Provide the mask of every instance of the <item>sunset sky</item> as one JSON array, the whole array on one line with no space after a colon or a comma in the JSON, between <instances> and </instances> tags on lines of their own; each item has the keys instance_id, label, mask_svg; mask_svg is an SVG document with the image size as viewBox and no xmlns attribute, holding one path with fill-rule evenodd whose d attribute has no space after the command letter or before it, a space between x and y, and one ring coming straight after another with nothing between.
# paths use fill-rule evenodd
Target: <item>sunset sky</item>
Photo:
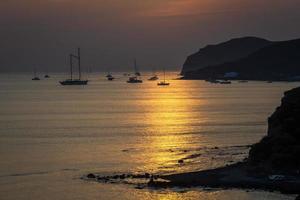
<instances>
[{"instance_id":1,"label":"sunset sky","mask_svg":"<svg viewBox=\"0 0 300 200\"><path fill-rule=\"evenodd\" d=\"M41 70L53 71L62 71L67 69L68 54L75 48L80 46L82 50L83 66L88 66L96 70L123 70L130 69L134 58L137 58L140 69L162 68L179 69L187 56L207 44L221 42L234 37L249 36L256 36L274 40L282 40L300 38L300 0L294 0L2 0L0 4L0 34L1 38L0 59L0 71L30 71L34 66Z\"/></svg>"}]
</instances>

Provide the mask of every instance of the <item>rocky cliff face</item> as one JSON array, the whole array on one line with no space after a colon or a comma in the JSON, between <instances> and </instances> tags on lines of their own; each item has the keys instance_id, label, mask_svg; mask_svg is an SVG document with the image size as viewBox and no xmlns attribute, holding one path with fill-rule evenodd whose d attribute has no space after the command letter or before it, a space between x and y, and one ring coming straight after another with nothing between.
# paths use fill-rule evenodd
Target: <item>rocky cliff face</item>
<instances>
[{"instance_id":1,"label":"rocky cliff face","mask_svg":"<svg viewBox=\"0 0 300 200\"><path fill-rule=\"evenodd\" d=\"M209 45L201 49L196 53L191 55L187 58L182 69L182 74L204 68L210 66L218 65L227 62L238 60L245 57L254 52L272 43L272 42L268 41L264 39L253 37L246 37L242 38L238 38L220 44L214 45Z\"/></svg>"},{"instance_id":2,"label":"rocky cliff face","mask_svg":"<svg viewBox=\"0 0 300 200\"><path fill-rule=\"evenodd\" d=\"M259 165L269 169L276 170L286 170L294 172L299 172L300 168L300 87L289 91L285 92L281 105L276 110L269 119L268 124L268 135L259 142L252 147L249 154L249 163L255 165Z\"/></svg>"},{"instance_id":3,"label":"rocky cliff face","mask_svg":"<svg viewBox=\"0 0 300 200\"><path fill-rule=\"evenodd\" d=\"M251 54L246 57L239 60L225 63L218 65L211 66L188 73L185 73L185 79L205 79L209 78L216 79L220 79L224 78L224 74L231 72L235 72L239 74L235 79L256 80L263 80L286 81L300 80L300 39L286 41L276 42L258 50Z\"/></svg>"}]
</instances>

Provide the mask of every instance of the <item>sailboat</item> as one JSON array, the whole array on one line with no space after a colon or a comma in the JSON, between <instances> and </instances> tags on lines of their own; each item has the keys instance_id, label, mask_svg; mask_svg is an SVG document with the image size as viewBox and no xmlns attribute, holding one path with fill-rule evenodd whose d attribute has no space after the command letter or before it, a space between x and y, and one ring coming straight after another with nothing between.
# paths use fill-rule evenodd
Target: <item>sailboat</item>
<instances>
[{"instance_id":1,"label":"sailboat","mask_svg":"<svg viewBox=\"0 0 300 200\"><path fill-rule=\"evenodd\" d=\"M77 55L70 54L69 56L70 58L70 79L64 80L65 81L60 81L60 84L63 85L87 85L88 81L89 80L81 80L81 61L80 52L80 48L78 48L78 50ZM78 61L78 70L79 72L78 79L73 79L73 58L76 58Z\"/></svg>"},{"instance_id":2,"label":"sailboat","mask_svg":"<svg viewBox=\"0 0 300 200\"><path fill-rule=\"evenodd\" d=\"M111 81L115 79L110 72L106 75L107 80Z\"/></svg>"},{"instance_id":3,"label":"sailboat","mask_svg":"<svg viewBox=\"0 0 300 200\"><path fill-rule=\"evenodd\" d=\"M35 67L34 69L34 78L33 76L32 80L40 80L40 79L37 75Z\"/></svg>"},{"instance_id":4,"label":"sailboat","mask_svg":"<svg viewBox=\"0 0 300 200\"><path fill-rule=\"evenodd\" d=\"M138 71L136 59L135 58L134 63L135 75L137 76L141 76L141 73Z\"/></svg>"},{"instance_id":5,"label":"sailboat","mask_svg":"<svg viewBox=\"0 0 300 200\"><path fill-rule=\"evenodd\" d=\"M156 84L159 86L169 86L170 84L171 83L167 83L165 80L165 69L163 70L164 74L164 80Z\"/></svg>"},{"instance_id":6,"label":"sailboat","mask_svg":"<svg viewBox=\"0 0 300 200\"><path fill-rule=\"evenodd\" d=\"M129 77L129 81L128 79L127 83L142 83L143 81L139 79L135 76L133 77Z\"/></svg>"},{"instance_id":7,"label":"sailboat","mask_svg":"<svg viewBox=\"0 0 300 200\"><path fill-rule=\"evenodd\" d=\"M112 77L112 76L109 72L106 76L106 78Z\"/></svg>"},{"instance_id":8,"label":"sailboat","mask_svg":"<svg viewBox=\"0 0 300 200\"><path fill-rule=\"evenodd\" d=\"M109 74L105 77L107 77L107 80L112 81L116 78L114 77L110 74Z\"/></svg>"},{"instance_id":9,"label":"sailboat","mask_svg":"<svg viewBox=\"0 0 300 200\"><path fill-rule=\"evenodd\" d=\"M136 59L134 62L135 76L128 77L130 78L128 79L127 83L141 83L144 82L137 77L142 75L137 71Z\"/></svg>"},{"instance_id":10,"label":"sailboat","mask_svg":"<svg viewBox=\"0 0 300 200\"><path fill-rule=\"evenodd\" d=\"M46 71L46 75L45 73L44 78L50 78L49 74L48 76L48 71Z\"/></svg>"},{"instance_id":11,"label":"sailboat","mask_svg":"<svg viewBox=\"0 0 300 200\"><path fill-rule=\"evenodd\" d=\"M109 77L107 79L110 81L112 81L116 78L112 77Z\"/></svg>"},{"instance_id":12,"label":"sailboat","mask_svg":"<svg viewBox=\"0 0 300 200\"><path fill-rule=\"evenodd\" d=\"M152 77L151 77L147 80L151 81L154 81L159 79L157 75L155 73L153 69L153 72Z\"/></svg>"}]
</instances>

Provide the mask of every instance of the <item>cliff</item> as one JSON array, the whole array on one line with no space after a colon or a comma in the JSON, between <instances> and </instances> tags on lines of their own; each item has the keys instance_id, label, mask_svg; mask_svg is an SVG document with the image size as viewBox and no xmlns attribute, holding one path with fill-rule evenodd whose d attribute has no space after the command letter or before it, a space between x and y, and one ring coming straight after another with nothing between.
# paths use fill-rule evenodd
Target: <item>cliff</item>
<instances>
[{"instance_id":1,"label":"cliff","mask_svg":"<svg viewBox=\"0 0 300 200\"><path fill-rule=\"evenodd\" d=\"M182 76L186 73L194 71L210 66L218 65L227 62L238 60L245 57L254 52L268 45L273 43L264 39L253 37L245 37L241 38L234 39L220 44L214 45L209 45L201 49L196 53L189 56L185 62L182 69Z\"/></svg>"},{"instance_id":2,"label":"cliff","mask_svg":"<svg viewBox=\"0 0 300 200\"><path fill-rule=\"evenodd\" d=\"M295 172L300 171L300 87L286 92L282 100L281 106L277 108L268 121L268 135L260 142L254 145L251 149L249 155L249 163L252 165L256 165L261 167L268 171L273 170L285 171L291 172Z\"/></svg>"},{"instance_id":3,"label":"cliff","mask_svg":"<svg viewBox=\"0 0 300 200\"><path fill-rule=\"evenodd\" d=\"M231 72L237 72L239 75L234 79L261 80L272 80L276 81L297 80L300 78L300 39L295 40L285 41L281 42L277 42L260 49L244 58L234 61L225 63L218 65L211 66L191 72L185 74L185 78L190 79L203 79L212 78L219 79L224 78L224 74Z\"/></svg>"},{"instance_id":4,"label":"cliff","mask_svg":"<svg viewBox=\"0 0 300 200\"><path fill-rule=\"evenodd\" d=\"M300 106L300 87L286 92L280 105L268 120L268 135L259 142L251 147L248 159L243 162L225 166L215 169L162 176L160 177L168 182L163 182L159 181L149 182L150 186L161 187L171 187L182 186L186 187L195 186L234 188L251 189L258 189L274 191L280 191L284 193L296 194L300 194Z\"/></svg>"}]
</instances>

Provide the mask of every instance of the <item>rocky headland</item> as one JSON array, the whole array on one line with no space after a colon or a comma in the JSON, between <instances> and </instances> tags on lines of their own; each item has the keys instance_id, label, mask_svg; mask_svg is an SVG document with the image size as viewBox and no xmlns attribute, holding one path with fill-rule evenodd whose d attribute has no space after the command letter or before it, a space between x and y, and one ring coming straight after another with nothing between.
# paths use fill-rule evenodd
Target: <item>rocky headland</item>
<instances>
[{"instance_id":1,"label":"rocky headland","mask_svg":"<svg viewBox=\"0 0 300 200\"><path fill-rule=\"evenodd\" d=\"M128 174L101 177L90 173L86 178L102 182L113 182L121 180L125 183L129 182L125 179L142 179L147 182L143 184L137 184L137 188L150 187L166 188L173 187L188 187L197 186L219 188L230 188L253 189L258 189L272 191L279 191L283 193L294 194L300 194L300 86L284 93L281 104L271 116L268 121L268 133L260 142L251 146L248 158L241 162L214 169L201 171L166 175L152 175L147 173L138 175Z\"/></svg>"},{"instance_id":2,"label":"rocky headland","mask_svg":"<svg viewBox=\"0 0 300 200\"><path fill-rule=\"evenodd\" d=\"M281 105L276 110L268 120L268 134L258 143L253 145L250 150L248 158L243 162L238 163L220 168L209 170L196 172L177 174L173 174L159 177L167 181L162 182L158 181L154 181L149 185L156 187L165 187L182 186L186 187L193 186L216 187L229 188L260 189L274 191L279 191L285 193L296 194L300 194L300 87L289 91L285 92Z\"/></svg>"},{"instance_id":3,"label":"rocky headland","mask_svg":"<svg viewBox=\"0 0 300 200\"><path fill-rule=\"evenodd\" d=\"M252 37L245 37L241 38L236 38L219 44L209 45L202 48L197 52L187 57L182 69L181 74L186 76L194 73L198 70L211 66L219 65L228 62L236 61L245 57L264 47L265 47L273 43L273 42L267 40L262 38Z\"/></svg>"},{"instance_id":4,"label":"rocky headland","mask_svg":"<svg viewBox=\"0 0 300 200\"><path fill-rule=\"evenodd\" d=\"M182 71L183 79L200 79L204 80L209 79L220 79L243 80L261 80L284 81L300 81L300 68L298 67L300 64L300 39L276 42L272 42L257 38L250 38L252 39L246 38L237 39L211 47L205 47L195 54L188 57L183 67ZM249 46L248 41L252 41L256 45ZM222 54L226 56L226 60L222 59ZM231 48L223 48L225 43L225 47L228 46ZM229 76L234 73L236 76ZM241 48L237 43L240 43ZM230 57L225 55L230 54Z\"/></svg>"}]
</instances>

